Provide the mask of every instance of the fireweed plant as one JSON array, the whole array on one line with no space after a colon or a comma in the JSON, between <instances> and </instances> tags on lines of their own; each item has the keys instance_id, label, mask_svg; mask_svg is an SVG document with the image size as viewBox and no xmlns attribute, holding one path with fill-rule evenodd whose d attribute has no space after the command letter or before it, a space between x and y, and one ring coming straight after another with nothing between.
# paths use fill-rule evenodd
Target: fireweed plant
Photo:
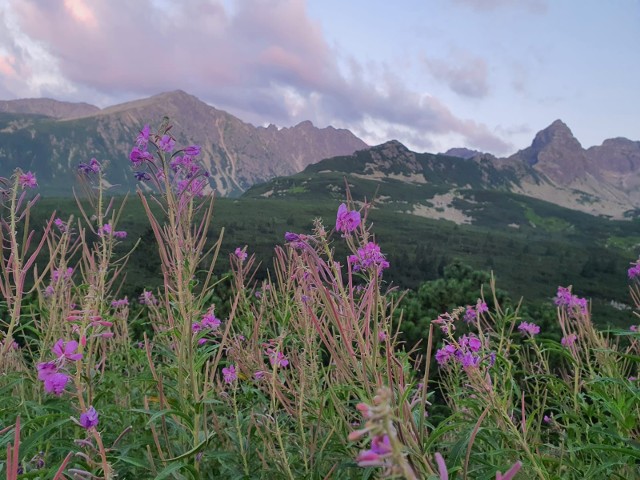
<instances>
[{"instance_id":1,"label":"fireweed plant","mask_svg":"<svg viewBox=\"0 0 640 480\"><path fill-rule=\"evenodd\" d=\"M0 180L0 236L2 277L0 287L5 317L0 319L0 446L0 467L8 479L29 478L82 479L109 478L284 478L528 479L639 478L640 457L639 344L640 259L628 268L631 297L635 305L633 325L626 331L598 331L591 322L589 301L560 286L554 299L563 336L559 341L547 338L535 321L522 322L516 309L502 309L492 288L489 297L438 316L424 333L425 348L408 352L400 342L402 298L385 282L385 270L393 268L370 228L367 202L360 207L348 196L329 225L316 218L311 232L284 232L267 279L256 281L257 264L250 245L238 245L229 255L232 268L230 305L216 305L214 266L222 241L208 238L212 225L213 199L198 145L179 146L166 119L156 131L145 125L134 141L129 159L161 259L164 284L158 291L144 290L138 299L119 296L129 254L120 243L127 234L121 220L124 206L108 199L102 171L109 166L95 159L79 164L79 218L60 218L54 213L40 230L29 225L30 210L37 198L36 174L17 170L11 178ZM336 244L346 245L350 254L336 257ZM37 262L47 248L47 264Z\"/></svg>"}]
</instances>

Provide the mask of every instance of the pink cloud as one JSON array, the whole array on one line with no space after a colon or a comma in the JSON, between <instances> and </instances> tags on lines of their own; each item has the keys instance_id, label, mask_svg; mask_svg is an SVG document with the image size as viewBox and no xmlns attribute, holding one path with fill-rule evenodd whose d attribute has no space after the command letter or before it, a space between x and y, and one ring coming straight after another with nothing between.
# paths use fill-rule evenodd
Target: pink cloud
<instances>
[{"instance_id":1,"label":"pink cloud","mask_svg":"<svg viewBox=\"0 0 640 480\"><path fill-rule=\"evenodd\" d=\"M159 8L153 0L66 0L62 2L43 2L35 0L9 0L21 29L28 37L46 47L61 75L79 90L96 92L102 96L133 98L181 88L216 106L255 123L275 122L286 126L308 118L317 123L332 123L338 126L360 126L373 121L417 138L440 134L455 133L468 139L471 147L483 148L493 143L496 153L509 147L485 126L458 118L439 100L408 89L400 79L388 72L376 83L365 78L365 67L350 59L352 77L345 78L337 61L339 54L329 46L319 25L308 17L305 0L243 0L229 9L219 0L187 0L171 3L168 9ZM473 88L459 82L459 89L473 92ZM18 67L27 65L16 55Z\"/></svg>"}]
</instances>

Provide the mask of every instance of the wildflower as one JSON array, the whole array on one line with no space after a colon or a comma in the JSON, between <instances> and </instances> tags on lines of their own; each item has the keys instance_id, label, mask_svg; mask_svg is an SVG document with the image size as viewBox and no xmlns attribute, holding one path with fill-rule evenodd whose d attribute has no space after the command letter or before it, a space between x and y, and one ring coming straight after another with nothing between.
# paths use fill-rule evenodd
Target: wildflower
<instances>
[{"instance_id":1,"label":"wildflower","mask_svg":"<svg viewBox=\"0 0 640 480\"><path fill-rule=\"evenodd\" d=\"M638 332L639 331L638 326L639 325L634 325L630 326L630 331L634 332Z\"/></svg>"},{"instance_id":2,"label":"wildflower","mask_svg":"<svg viewBox=\"0 0 640 480\"><path fill-rule=\"evenodd\" d=\"M127 237L127 232L125 231L116 231L112 233L114 237L119 239L123 239Z\"/></svg>"},{"instance_id":3,"label":"wildflower","mask_svg":"<svg viewBox=\"0 0 640 480\"><path fill-rule=\"evenodd\" d=\"M544 423L551 423L552 419L550 416L546 415L544 415L543 419Z\"/></svg>"},{"instance_id":4,"label":"wildflower","mask_svg":"<svg viewBox=\"0 0 640 480\"><path fill-rule=\"evenodd\" d=\"M52 280L54 283L58 282L61 278L65 280L69 280L72 277L74 269L70 267L69 266L63 274L60 269L57 269L53 270L52 275Z\"/></svg>"},{"instance_id":5,"label":"wildflower","mask_svg":"<svg viewBox=\"0 0 640 480\"><path fill-rule=\"evenodd\" d=\"M290 232L286 232L284 237L286 242L290 244L293 248L302 250L307 245L306 240L306 236L295 233Z\"/></svg>"},{"instance_id":6,"label":"wildflower","mask_svg":"<svg viewBox=\"0 0 640 480\"><path fill-rule=\"evenodd\" d=\"M485 313L488 312L488 307L486 303L480 299L478 299L476 306L476 313L479 314Z\"/></svg>"},{"instance_id":7,"label":"wildflower","mask_svg":"<svg viewBox=\"0 0 640 480\"><path fill-rule=\"evenodd\" d=\"M257 381L261 380L264 378L265 374L265 372L263 371L256 371L254 374L254 379Z\"/></svg>"},{"instance_id":8,"label":"wildflower","mask_svg":"<svg viewBox=\"0 0 640 480\"><path fill-rule=\"evenodd\" d=\"M284 367L288 366L289 362L285 355L281 352L272 350L273 349L268 349L267 354L269 357L270 364L273 366Z\"/></svg>"},{"instance_id":9,"label":"wildflower","mask_svg":"<svg viewBox=\"0 0 640 480\"><path fill-rule=\"evenodd\" d=\"M52 352L57 356L59 360L62 359L74 361L80 360L84 356L80 353L74 353L78 348L78 342L73 340L66 342L60 338L52 348Z\"/></svg>"},{"instance_id":10,"label":"wildflower","mask_svg":"<svg viewBox=\"0 0 640 480\"><path fill-rule=\"evenodd\" d=\"M373 267L379 269L380 274L383 269L387 269L390 265L381 252L379 246L373 242L369 242L363 247L358 249L357 255L352 255L348 257L348 262L354 264L353 268L355 272Z\"/></svg>"},{"instance_id":11,"label":"wildflower","mask_svg":"<svg viewBox=\"0 0 640 480\"><path fill-rule=\"evenodd\" d=\"M45 392L54 394L60 396L64 390L70 378L65 374L58 371L57 366L55 362L44 362L37 365L38 375L38 379L44 382Z\"/></svg>"},{"instance_id":12,"label":"wildflower","mask_svg":"<svg viewBox=\"0 0 640 480\"><path fill-rule=\"evenodd\" d=\"M527 322L521 322L518 328L524 335L528 335L532 337L536 335L540 332L540 327L537 325L533 323Z\"/></svg>"},{"instance_id":13,"label":"wildflower","mask_svg":"<svg viewBox=\"0 0 640 480\"><path fill-rule=\"evenodd\" d=\"M94 427L98 425L99 421L97 412L93 406L90 406L87 411L80 415L80 425L87 430Z\"/></svg>"},{"instance_id":14,"label":"wildflower","mask_svg":"<svg viewBox=\"0 0 640 480\"><path fill-rule=\"evenodd\" d=\"M380 342L382 342L386 340L387 336L386 332L382 331L379 331L378 334L378 338Z\"/></svg>"},{"instance_id":15,"label":"wildflower","mask_svg":"<svg viewBox=\"0 0 640 480\"><path fill-rule=\"evenodd\" d=\"M147 181L151 180L151 177L147 172L137 171L135 173L134 171L134 176L137 181Z\"/></svg>"},{"instance_id":16,"label":"wildflower","mask_svg":"<svg viewBox=\"0 0 640 480\"><path fill-rule=\"evenodd\" d=\"M110 305L114 308L118 308L125 307L129 305L128 299L129 298L125 297L122 299L113 300Z\"/></svg>"},{"instance_id":17,"label":"wildflower","mask_svg":"<svg viewBox=\"0 0 640 480\"><path fill-rule=\"evenodd\" d=\"M234 255L241 261L239 262L244 262L248 256L245 250L240 248L241 247L237 247L234 252Z\"/></svg>"},{"instance_id":18,"label":"wildflower","mask_svg":"<svg viewBox=\"0 0 640 480\"><path fill-rule=\"evenodd\" d=\"M185 155L194 156L198 156L200 153L201 148L197 145L193 145L186 147L184 150Z\"/></svg>"},{"instance_id":19,"label":"wildflower","mask_svg":"<svg viewBox=\"0 0 640 480\"><path fill-rule=\"evenodd\" d=\"M158 143L158 148L163 151L168 153L172 151L174 149L175 145L175 141L171 136L164 134L166 135L163 135Z\"/></svg>"},{"instance_id":20,"label":"wildflower","mask_svg":"<svg viewBox=\"0 0 640 480\"><path fill-rule=\"evenodd\" d=\"M636 279L640 280L640 257L628 270L628 276L630 280Z\"/></svg>"},{"instance_id":21,"label":"wildflower","mask_svg":"<svg viewBox=\"0 0 640 480\"><path fill-rule=\"evenodd\" d=\"M139 296L139 303L145 305L153 305L157 304L157 300L154 296L152 292L143 289L143 293Z\"/></svg>"},{"instance_id":22,"label":"wildflower","mask_svg":"<svg viewBox=\"0 0 640 480\"><path fill-rule=\"evenodd\" d=\"M569 315L573 317L579 314L585 316L588 312L588 307L587 300L571 294L571 287L566 288L564 287L558 287L557 294L553 302L559 307L566 307L569 311Z\"/></svg>"},{"instance_id":23,"label":"wildflower","mask_svg":"<svg viewBox=\"0 0 640 480\"><path fill-rule=\"evenodd\" d=\"M460 346L463 350L467 349L473 352L478 352L482 346L480 339L473 335L469 336L465 335L459 340Z\"/></svg>"},{"instance_id":24,"label":"wildflower","mask_svg":"<svg viewBox=\"0 0 640 480\"><path fill-rule=\"evenodd\" d=\"M38 186L37 181L35 176L32 172L28 171L30 172L24 173L19 175L18 180L20 185L23 189L28 188L34 188Z\"/></svg>"},{"instance_id":25,"label":"wildflower","mask_svg":"<svg viewBox=\"0 0 640 480\"><path fill-rule=\"evenodd\" d=\"M392 451L390 441L388 435L375 435L371 441L371 449L360 452L356 460L358 462L358 466L363 467L373 467L385 465L385 460Z\"/></svg>"},{"instance_id":26,"label":"wildflower","mask_svg":"<svg viewBox=\"0 0 640 480\"><path fill-rule=\"evenodd\" d=\"M50 297L54 295L55 294L55 290L53 286L51 285L50 285L46 287L43 293L45 297Z\"/></svg>"},{"instance_id":27,"label":"wildflower","mask_svg":"<svg viewBox=\"0 0 640 480\"><path fill-rule=\"evenodd\" d=\"M141 165L146 161L153 161L153 155L147 151L144 151L137 147L133 147L130 153L129 158L132 163L135 167L139 167Z\"/></svg>"},{"instance_id":28,"label":"wildflower","mask_svg":"<svg viewBox=\"0 0 640 480\"><path fill-rule=\"evenodd\" d=\"M110 223L106 223L108 224L105 224L98 229L98 235L102 236L103 235L111 235L113 231L111 226Z\"/></svg>"},{"instance_id":29,"label":"wildflower","mask_svg":"<svg viewBox=\"0 0 640 480\"><path fill-rule=\"evenodd\" d=\"M447 345L437 351L435 358L439 365L442 365L448 362L450 358L454 355L457 350L455 346L451 344L447 344Z\"/></svg>"},{"instance_id":30,"label":"wildflower","mask_svg":"<svg viewBox=\"0 0 640 480\"><path fill-rule=\"evenodd\" d=\"M463 367L467 368L470 367L477 367L480 361L480 357L479 357L471 352L467 352L462 354L458 358Z\"/></svg>"},{"instance_id":31,"label":"wildflower","mask_svg":"<svg viewBox=\"0 0 640 480\"><path fill-rule=\"evenodd\" d=\"M230 366L222 369L223 377L225 382L229 384L230 384L237 380L238 376L234 365L230 365Z\"/></svg>"},{"instance_id":32,"label":"wildflower","mask_svg":"<svg viewBox=\"0 0 640 480\"><path fill-rule=\"evenodd\" d=\"M463 319L465 323L473 323L476 321L477 317L477 311L471 306L467 306L466 309L465 315L464 315Z\"/></svg>"},{"instance_id":33,"label":"wildflower","mask_svg":"<svg viewBox=\"0 0 640 480\"><path fill-rule=\"evenodd\" d=\"M361 217L359 212L354 210L349 211L343 202L339 207L337 214L336 223L336 231L341 231L347 234L352 232L357 229L361 222Z\"/></svg>"},{"instance_id":34,"label":"wildflower","mask_svg":"<svg viewBox=\"0 0 640 480\"><path fill-rule=\"evenodd\" d=\"M89 163L79 163L77 167L78 171L86 175L95 174L100 172L101 166L99 162L94 158L92 158Z\"/></svg>"},{"instance_id":35,"label":"wildflower","mask_svg":"<svg viewBox=\"0 0 640 480\"><path fill-rule=\"evenodd\" d=\"M567 348L574 344L575 343L577 339L577 335L575 334L571 334L567 336L564 336L561 340L561 344L562 346Z\"/></svg>"},{"instance_id":36,"label":"wildflower","mask_svg":"<svg viewBox=\"0 0 640 480\"><path fill-rule=\"evenodd\" d=\"M221 324L221 320L214 316L213 311L209 311L202 317L201 326L203 328L207 328L211 330L217 330Z\"/></svg>"},{"instance_id":37,"label":"wildflower","mask_svg":"<svg viewBox=\"0 0 640 480\"><path fill-rule=\"evenodd\" d=\"M60 218L56 218L54 221L54 224L62 234L66 232L68 228L65 222L63 222Z\"/></svg>"},{"instance_id":38,"label":"wildflower","mask_svg":"<svg viewBox=\"0 0 640 480\"><path fill-rule=\"evenodd\" d=\"M145 150L148 144L150 132L150 127L149 125L145 125L138 135L136 139L136 144L137 144L139 148L144 148Z\"/></svg>"}]
</instances>

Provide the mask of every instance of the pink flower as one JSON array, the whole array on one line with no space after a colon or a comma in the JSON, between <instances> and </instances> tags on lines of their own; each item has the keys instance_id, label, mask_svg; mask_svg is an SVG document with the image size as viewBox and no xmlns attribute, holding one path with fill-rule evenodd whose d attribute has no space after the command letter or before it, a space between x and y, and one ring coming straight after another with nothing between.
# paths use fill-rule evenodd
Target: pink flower
<instances>
[{"instance_id":1,"label":"pink flower","mask_svg":"<svg viewBox=\"0 0 640 480\"><path fill-rule=\"evenodd\" d=\"M523 334L532 337L536 335L540 332L540 327L537 325L533 323L527 322L521 322L518 328Z\"/></svg>"},{"instance_id":2,"label":"pink flower","mask_svg":"<svg viewBox=\"0 0 640 480\"><path fill-rule=\"evenodd\" d=\"M222 369L223 376L224 380L227 384L230 384L237 380L237 373L234 365L230 365L230 366Z\"/></svg>"},{"instance_id":3,"label":"pink flower","mask_svg":"<svg viewBox=\"0 0 640 480\"><path fill-rule=\"evenodd\" d=\"M54 221L54 225L58 228L61 233L62 233L66 232L68 227L67 226L60 218L56 218Z\"/></svg>"},{"instance_id":4,"label":"pink flower","mask_svg":"<svg viewBox=\"0 0 640 480\"><path fill-rule=\"evenodd\" d=\"M571 334L567 336L564 336L561 340L561 345L567 348L574 344L577 340L577 335L575 334Z\"/></svg>"},{"instance_id":5,"label":"pink flower","mask_svg":"<svg viewBox=\"0 0 640 480\"><path fill-rule=\"evenodd\" d=\"M44 379L44 384L45 392L54 394L58 396L62 395L63 392L70 378L64 373L57 372L50 375Z\"/></svg>"},{"instance_id":6,"label":"pink flower","mask_svg":"<svg viewBox=\"0 0 640 480\"><path fill-rule=\"evenodd\" d=\"M51 350L57 356L59 360L64 359L74 361L80 360L84 356L80 353L75 353L78 347L78 342L72 340L65 343L63 339L59 339Z\"/></svg>"},{"instance_id":7,"label":"pink flower","mask_svg":"<svg viewBox=\"0 0 640 480\"><path fill-rule=\"evenodd\" d=\"M640 259L638 259L628 270L628 276L630 280L635 279L635 278L640 279Z\"/></svg>"},{"instance_id":8,"label":"pink flower","mask_svg":"<svg viewBox=\"0 0 640 480\"><path fill-rule=\"evenodd\" d=\"M269 357L270 364L273 366L284 367L288 366L289 362L285 355L281 352L272 350L268 348L267 353Z\"/></svg>"},{"instance_id":9,"label":"pink flower","mask_svg":"<svg viewBox=\"0 0 640 480\"><path fill-rule=\"evenodd\" d=\"M638 325L634 325L630 326L630 331L634 332L638 332Z\"/></svg>"},{"instance_id":10,"label":"pink flower","mask_svg":"<svg viewBox=\"0 0 640 480\"><path fill-rule=\"evenodd\" d=\"M336 231L341 231L347 234L352 232L357 229L361 222L361 217L359 212L354 210L350 211L347 208L346 204L342 203L339 207L337 214L336 223Z\"/></svg>"},{"instance_id":11,"label":"pink flower","mask_svg":"<svg viewBox=\"0 0 640 480\"><path fill-rule=\"evenodd\" d=\"M31 172L29 170L29 172L21 174L18 179L20 185L23 189L28 188L34 188L38 186L37 181L35 175Z\"/></svg>"},{"instance_id":12,"label":"pink flower","mask_svg":"<svg viewBox=\"0 0 640 480\"><path fill-rule=\"evenodd\" d=\"M94 427L98 425L99 421L97 412L93 406L90 406L88 410L80 415L80 425L87 430Z\"/></svg>"},{"instance_id":13,"label":"pink flower","mask_svg":"<svg viewBox=\"0 0 640 480\"><path fill-rule=\"evenodd\" d=\"M216 317L211 310L205 314L202 318L201 325L202 328L207 328L211 330L217 330L221 324L221 320Z\"/></svg>"},{"instance_id":14,"label":"pink flower","mask_svg":"<svg viewBox=\"0 0 640 480\"><path fill-rule=\"evenodd\" d=\"M356 460L358 462L358 466L363 467L373 467L385 465L385 460L391 452L391 447L389 437L386 435L375 435L371 442L371 449L360 452Z\"/></svg>"},{"instance_id":15,"label":"pink flower","mask_svg":"<svg viewBox=\"0 0 640 480\"><path fill-rule=\"evenodd\" d=\"M187 147L183 150L185 155L193 156L197 156L199 155L201 150L200 146L196 145L192 145Z\"/></svg>"},{"instance_id":16,"label":"pink flower","mask_svg":"<svg viewBox=\"0 0 640 480\"><path fill-rule=\"evenodd\" d=\"M166 152L170 152L174 149L175 145L175 141L171 136L164 134L166 135L163 135L158 143L158 148L163 151Z\"/></svg>"},{"instance_id":17,"label":"pink flower","mask_svg":"<svg viewBox=\"0 0 640 480\"><path fill-rule=\"evenodd\" d=\"M457 350L455 346L451 344L447 344L442 348L437 351L435 358L439 365L442 365L448 362L450 358L454 355Z\"/></svg>"},{"instance_id":18,"label":"pink flower","mask_svg":"<svg viewBox=\"0 0 640 480\"><path fill-rule=\"evenodd\" d=\"M138 147L146 149L149 139L150 131L150 127L149 125L145 125L137 137L136 140Z\"/></svg>"},{"instance_id":19,"label":"pink flower","mask_svg":"<svg viewBox=\"0 0 640 480\"><path fill-rule=\"evenodd\" d=\"M391 266L385 258L384 254L382 254L378 245L373 242L369 242L363 247L358 249L357 255L352 255L348 257L348 262L353 264L353 270L356 271L365 270L373 267L379 269L379 273L381 274L383 270Z\"/></svg>"},{"instance_id":20,"label":"pink flower","mask_svg":"<svg viewBox=\"0 0 640 480\"><path fill-rule=\"evenodd\" d=\"M246 251L245 251L239 247L237 247L234 252L234 255L242 262L244 262L246 259L248 255L247 255Z\"/></svg>"}]
</instances>

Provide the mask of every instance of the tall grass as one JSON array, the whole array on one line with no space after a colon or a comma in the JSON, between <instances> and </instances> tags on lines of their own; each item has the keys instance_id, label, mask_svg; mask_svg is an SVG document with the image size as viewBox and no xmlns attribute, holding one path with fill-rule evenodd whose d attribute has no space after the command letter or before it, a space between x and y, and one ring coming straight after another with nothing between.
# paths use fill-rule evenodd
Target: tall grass
<instances>
[{"instance_id":1,"label":"tall grass","mask_svg":"<svg viewBox=\"0 0 640 480\"><path fill-rule=\"evenodd\" d=\"M600 332L592 325L588 303L565 288L557 291L558 320L565 336L561 342L539 339L537 325L520 321L518 310L502 308L494 295L434 318L424 336L426 356L407 350L400 341L402 300L384 280L389 265L367 221L368 204L358 210L350 197L338 209L335 226L316 220L311 232L283 232L284 243L276 248L267 280L255 281L258 266L249 245L241 245L229 254L233 289L228 305L213 304L218 286L212 273L222 242L205 237L213 216L213 197L206 194L206 174L197 162L198 147L177 148L166 120L155 133L143 128L129 157L142 184L138 195L158 245L164 286L137 299L120 298L119 289L127 269L128 253L119 254L118 243L127 234L117 226L126 205L105 204L101 165L96 160L80 166L84 194L79 194L80 218L58 219L53 213L43 228L42 241L35 246L28 212L37 198L28 195L36 180L20 170L2 183L1 243L2 295L8 315L0 321L0 446L6 453L0 464L7 478L203 478L409 478L497 478L637 478L640 474L638 362L640 356L637 330ZM640 312L640 285L630 269L632 299ZM128 304L137 300L145 306L142 314L132 318ZM346 258L335 257L335 244L345 244L352 254ZM28 301L27 277L38 300ZM48 251L46 266L37 262L45 247ZM436 344L435 329L442 329L443 344ZM228 317L217 318L217 311L229 311Z\"/></svg>"}]
</instances>

